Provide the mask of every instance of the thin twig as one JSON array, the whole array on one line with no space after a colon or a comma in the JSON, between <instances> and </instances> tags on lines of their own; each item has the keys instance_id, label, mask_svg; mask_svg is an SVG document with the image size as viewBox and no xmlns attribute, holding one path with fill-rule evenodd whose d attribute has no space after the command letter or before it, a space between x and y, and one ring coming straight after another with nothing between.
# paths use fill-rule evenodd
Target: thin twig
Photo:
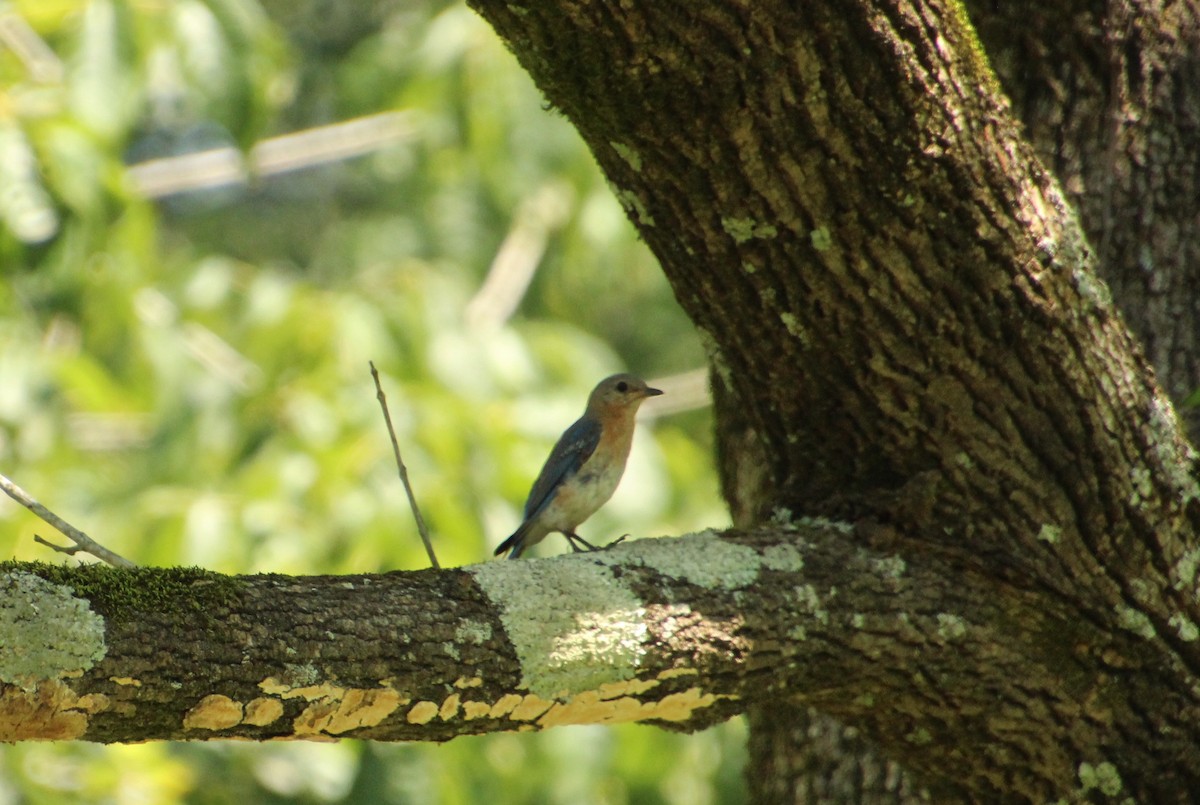
<instances>
[{"instance_id":1,"label":"thin twig","mask_svg":"<svg viewBox=\"0 0 1200 805\"><path fill-rule=\"evenodd\" d=\"M75 543L75 547L65 547L53 544L35 534L34 541L71 556L80 551L84 551L114 566L128 568L136 567L136 564L124 558L96 542L85 533L71 525L36 501L30 495L4 475L0 474L0 488L14 500L24 506L47 523L57 529Z\"/></svg>"},{"instance_id":2,"label":"thin twig","mask_svg":"<svg viewBox=\"0 0 1200 805\"><path fill-rule=\"evenodd\" d=\"M369 361L370 369L377 391L377 398L380 404L391 441L400 477L406 492L420 535L430 559L433 568L440 569L428 532L425 522L421 514L409 480L406 466L403 462L384 393L377 370L372 361Z\"/></svg>"}]
</instances>

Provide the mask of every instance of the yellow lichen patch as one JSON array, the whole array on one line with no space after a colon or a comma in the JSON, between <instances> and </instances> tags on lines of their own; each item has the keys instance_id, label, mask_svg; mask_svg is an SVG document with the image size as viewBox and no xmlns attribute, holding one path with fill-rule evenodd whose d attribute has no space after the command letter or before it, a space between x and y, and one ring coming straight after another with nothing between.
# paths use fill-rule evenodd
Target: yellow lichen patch
<instances>
[{"instance_id":1,"label":"yellow lichen patch","mask_svg":"<svg viewBox=\"0 0 1200 805\"><path fill-rule=\"evenodd\" d=\"M582 693L566 701L555 703L538 721L539 727L545 728L573 724L598 724L650 720L682 721L688 719L696 709L710 706L719 698L728 698L708 693L701 693L701 688L692 688L686 691L669 695L658 701L643 702L632 697L604 698L597 692L591 691Z\"/></svg>"},{"instance_id":2,"label":"yellow lichen patch","mask_svg":"<svg viewBox=\"0 0 1200 805\"><path fill-rule=\"evenodd\" d=\"M439 711L439 716L441 720L446 721L457 716L460 706L460 698L459 694L452 694L444 701Z\"/></svg>"},{"instance_id":3,"label":"yellow lichen patch","mask_svg":"<svg viewBox=\"0 0 1200 805\"><path fill-rule=\"evenodd\" d=\"M282 698L288 699L293 698L301 698L307 701L313 701L331 698L335 699L343 697L347 692L347 688L327 683L322 683L318 685L312 685L289 689L287 693L280 694Z\"/></svg>"},{"instance_id":4,"label":"yellow lichen patch","mask_svg":"<svg viewBox=\"0 0 1200 805\"><path fill-rule=\"evenodd\" d=\"M25 740L72 740L81 737L86 731L89 723L88 714L97 711L91 707L81 707L81 698L70 688L58 680L47 680L38 683L32 690L25 691L15 686L2 686L3 691L0 695L0 741L9 742Z\"/></svg>"},{"instance_id":5,"label":"yellow lichen patch","mask_svg":"<svg viewBox=\"0 0 1200 805\"><path fill-rule=\"evenodd\" d=\"M643 717L672 721L682 721L688 719L694 710L711 706L718 698L715 694L707 693L701 693L701 688L694 687L682 692L668 695L659 702L652 705L653 713ZM731 696L723 695L719 698L736 698Z\"/></svg>"},{"instance_id":6,"label":"yellow lichen patch","mask_svg":"<svg viewBox=\"0 0 1200 805\"><path fill-rule=\"evenodd\" d=\"M552 707L555 702L542 699L533 693L523 697L520 703L510 713L510 719L521 721L530 721L536 719Z\"/></svg>"},{"instance_id":7,"label":"yellow lichen patch","mask_svg":"<svg viewBox=\"0 0 1200 805\"><path fill-rule=\"evenodd\" d=\"M506 694L492 706L489 711L489 715L494 718L498 718L508 714L522 701L522 697L517 694Z\"/></svg>"},{"instance_id":8,"label":"yellow lichen patch","mask_svg":"<svg viewBox=\"0 0 1200 805\"><path fill-rule=\"evenodd\" d=\"M334 735L341 734L355 729L377 725L398 708L404 701L396 691L390 688L374 689L349 689L339 698L330 698L312 703L294 720L294 731L297 736L324 733Z\"/></svg>"},{"instance_id":9,"label":"yellow lichen patch","mask_svg":"<svg viewBox=\"0 0 1200 805\"><path fill-rule=\"evenodd\" d=\"M269 695L282 695L292 690L292 686L282 682L274 677L268 677L260 682L258 686L263 692Z\"/></svg>"},{"instance_id":10,"label":"yellow lichen patch","mask_svg":"<svg viewBox=\"0 0 1200 805\"><path fill-rule=\"evenodd\" d=\"M642 693L657 686L659 682L655 680L646 680L633 679L624 681L600 684L599 689L599 699L609 699Z\"/></svg>"},{"instance_id":11,"label":"yellow lichen patch","mask_svg":"<svg viewBox=\"0 0 1200 805\"><path fill-rule=\"evenodd\" d=\"M93 714L108 710L110 702L109 697L104 694L98 693L85 695L79 698L74 709L81 710L89 714Z\"/></svg>"},{"instance_id":12,"label":"yellow lichen patch","mask_svg":"<svg viewBox=\"0 0 1200 805\"><path fill-rule=\"evenodd\" d=\"M698 675L698 670L694 668L683 667L681 668L668 669L659 673L656 677L660 680L666 680L682 676Z\"/></svg>"},{"instance_id":13,"label":"yellow lichen patch","mask_svg":"<svg viewBox=\"0 0 1200 805\"><path fill-rule=\"evenodd\" d=\"M130 677L109 677L109 681L122 686L129 686L140 687L142 683L140 680Z\"/></svg>"},{"instance_id":14,"label":"yellow lichen patch","mask_svg":"<svg viewBox=\"0 0 1200 805\"><path fill-rule=\"evenodd\" d=\"M482 686L483 681L481 677L476 676L471 678L460 677L453 682L454 687L461 689L473 688Z\"/></svg>"},{"instance_id":15,"label":"yellow lichen patch","mask_svg":"<svg viewBox=\"0 0 1200 805\"><path fill-rule=\"evenodd\" d=\"M585 692L566 702L555 703L538 721L539 726L544 728L574 724L587 724L618 723L638 720L644 717L644 705L635 698L624 698L601 700L595 692Z\"/></svg>"},{"instance_id":16,"label":"yellow lichen patch","mask_svg":"<svg viewBox=\"0 0 1200 805\"><path fill-rule=\"evenodd\" d=\"M183 728L190 729L220 730L235 726L241 722L243 715L243 709L242 704L222 694L212 694L205 697L190 710L183 718Z\"/></svg>"},{"instance_id":17,"label":"yellow lichen patch","mask_svg":"<svg viewBox=\"0 0 1200 805\"><path fill-rule=\"evenodd\" d=\"M284 709L282 704L276 698L259 697L252 700L245 705L243 723L254 726L265 726L272 723L282 716Z\"/></svg>"},{"instance_id":18,"label":"yellow lichen patch","mask_svg":"<svg viewBox=\"0 0 1200 805\"><path fill-rule=\"evenodd\" d=\"M294 721L295 736L310 738L322 733L335 735L363 727L376 726L400 707L408 703L409 699L401 697L389 684L390 680L384 680L381 687L373 689L347 688L329 683L323 683L295 687L274 677L268 677L259 683L259 687L264 693L284 699L299 698L311 703ZM271 717L272 721L283 713L281 709Z\"/></svg>"},{"instance_id":19,"label":"yellow lichen patch","mask_svg":"<svg viewBox=\"0 0 1200 805\"><path fill-rule=\"evenodd\" d=\"M430 701L421 701L414 704L407 715L408 722L412 724L426 724L438 715L439 710L438 705Z\"/></svg>"},{"instance_id":20,"label":"yellow lichen patch","mask_svg":"<svg viewBox=\"0 0 1200 805\"><path fill-rule=\"evenodd\" d=\"M293 733L295 737L307 737L314 734L327 733L326 729L335 716L339 703L331 700L325 700L310 704L295 718L293 726Z\"/></svg>"},{"instance_id":21,"label":"yellow lichen patch","mask_svg":"<svg viewBox=\"0 0 1200 805\"><path fill-rule=\"evenodd\" d=\"M277 696L284 699L301 698L307 701L313 701L326 698L339 699L345 695L347 689L340 686L325 683L295 687L281 681L274 677L269 677L259 683L258 687L266 694Z\"/></svg>"},{"instance_id":22,"label":"yellow lichen patch","mask_svg":"<svg viewBox=\"0 0 1200 805\"><path fill-rule=\"evenodd\" d=\"M462 704L466 721L489 716L492 710L492 706L484 702L469 701Z\"/></svg>"}]
</instances>

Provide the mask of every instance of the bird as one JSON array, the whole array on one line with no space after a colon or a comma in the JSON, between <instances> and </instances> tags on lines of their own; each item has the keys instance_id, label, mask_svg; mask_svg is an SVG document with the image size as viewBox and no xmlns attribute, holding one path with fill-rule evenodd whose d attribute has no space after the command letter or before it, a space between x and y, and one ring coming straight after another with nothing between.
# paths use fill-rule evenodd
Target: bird
<instances>
[{"instance_id":1,"label":"bird","mask_svg":"<svg viewBox=\"0 0 1200 805\"><path fill-rule=\"evenodd\" d=\"M664 393L634 375L622 373L602 379L590 394L583 416L566 429L554 447L532 487L525 505L522 524L494 550L497 557L508 550L508 558L517 559L528 548L555 531L562 533L575 552L598 549L576 534L575 529L599 509L612 496L622 476L631 446L636 412L644 399Z\"/></svg>"}]
</instances>

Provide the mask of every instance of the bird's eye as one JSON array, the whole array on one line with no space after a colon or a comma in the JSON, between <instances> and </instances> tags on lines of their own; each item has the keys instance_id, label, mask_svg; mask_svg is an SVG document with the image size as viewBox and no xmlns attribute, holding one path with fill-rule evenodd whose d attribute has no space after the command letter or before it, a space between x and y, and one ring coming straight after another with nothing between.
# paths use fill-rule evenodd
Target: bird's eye
<instances>
[{"instance_id":1,"label":"bird's eye","mask_svg":"<svg viewBox=\"0 0 1200 805\"><path fill-rule=\"evenodd\" d=\"M624 393L628 391L629 387L628 383L624 381L620 381L616 386L616 388L619 392Z\"/></svg>"}]
</instances>

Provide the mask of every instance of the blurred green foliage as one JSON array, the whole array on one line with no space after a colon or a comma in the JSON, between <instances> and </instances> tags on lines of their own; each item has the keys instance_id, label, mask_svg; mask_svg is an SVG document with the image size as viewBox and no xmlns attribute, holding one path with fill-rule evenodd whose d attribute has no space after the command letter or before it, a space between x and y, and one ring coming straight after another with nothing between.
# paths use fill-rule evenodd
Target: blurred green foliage
<instances>
[{"instance_id":1,"label":"blurred green foliage","mask_svg":"<svg viewBox=\"0 0 1200 805\"><path fill-rule=\"evenodd\" d=\"M118 552L146 565L194 564L225 572L360 572L422 567L427 563L399 486L366 363L380 366L405 458L444 565L481 562L518 521L520 505L548 449L600 376L623 368L653 377L703 365L696 337L571 126L553 114L490 29L462 5L426 2L191 0L144 4L115 0L15 0L0 11L0 467L47 505ZM694 736L676 736L650 727L582 728L460 739L444 746L167 744L121 747L27 744L0 750L0 803L443 802L740 802L743 727L737 722ZM712 470L709 413L695 410L644 425L619 495L582 529L589 538L670 534L726 522ZM269 137L391 112L403 114L404 131L357 156L152 200L128 166L229 146L248 152ZM511 321L469 314L497 254L509 249L536 272ZM6 558L49 559L31 537L50 529L6 499L0 502L0 548ZM541 551L565 550L556 536Z\"/></svg>"}]
</instances>

